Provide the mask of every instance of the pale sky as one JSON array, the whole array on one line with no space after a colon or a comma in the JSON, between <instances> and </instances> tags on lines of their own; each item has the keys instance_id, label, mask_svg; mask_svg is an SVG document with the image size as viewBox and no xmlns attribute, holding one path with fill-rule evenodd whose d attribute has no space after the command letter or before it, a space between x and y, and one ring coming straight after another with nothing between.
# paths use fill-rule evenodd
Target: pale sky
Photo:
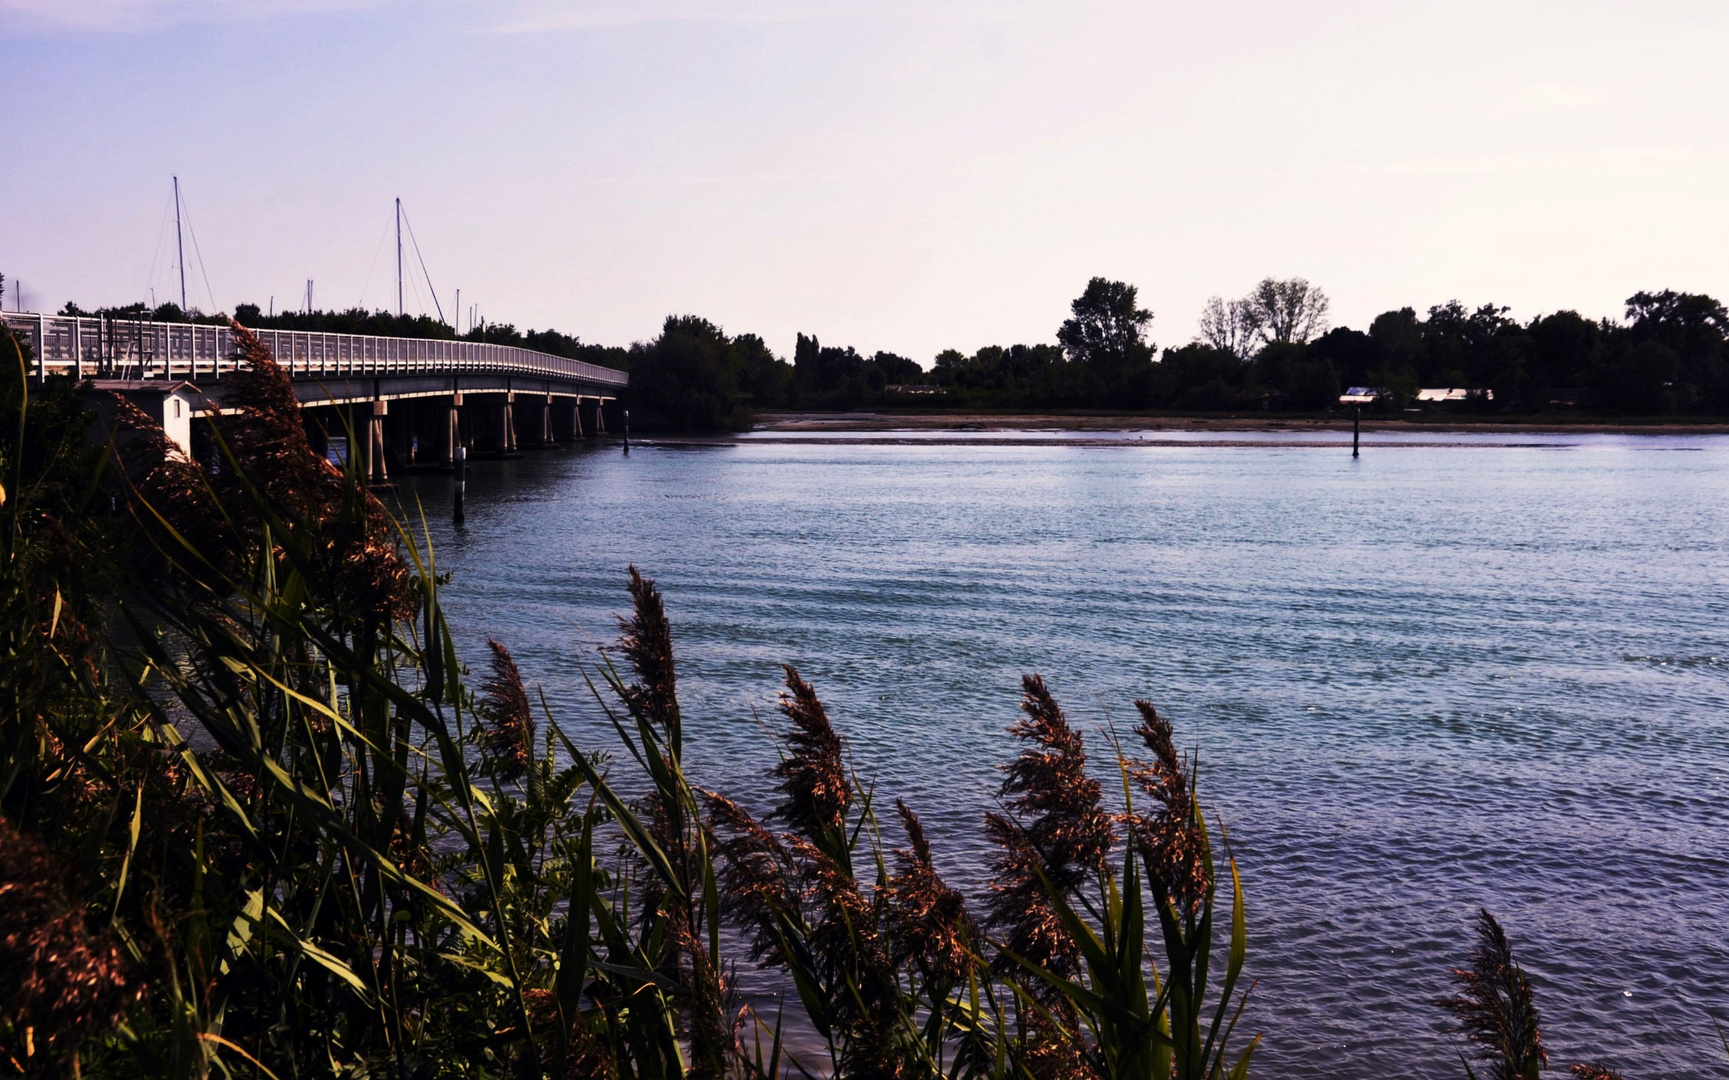
<instances>
[{"instance_id":1,"label":"pale sky","mask_svg":"<svg viewBox=\"0 0 1729 1080\"><path fill-rule=\"evenodd\" d=\"M34 310L176 297L169 176L180 176L210 287L189 252L188 296L196 307L297 303L309 277L319 306L394 306L391 199L402 197L446 311L456 288L487 317L617 345L652 337L667 313L696 313L790 355L795 333L929 361L941 348L1052 341L1069 302L1094 274L1138 284L1160 345L1189 341L1206 297L1240 295L1264 275L1309 277L1333 298L1333 323L1363 328L1381 310L1449 301L1507 304L1518 318L1562 308L1615 317L1632 291L1669 287L1729 297L1729 3L1715 2L1098 2L1014 0L952 2L458 0L0 0L0 269Z\"/></svg>"}]
</instances>

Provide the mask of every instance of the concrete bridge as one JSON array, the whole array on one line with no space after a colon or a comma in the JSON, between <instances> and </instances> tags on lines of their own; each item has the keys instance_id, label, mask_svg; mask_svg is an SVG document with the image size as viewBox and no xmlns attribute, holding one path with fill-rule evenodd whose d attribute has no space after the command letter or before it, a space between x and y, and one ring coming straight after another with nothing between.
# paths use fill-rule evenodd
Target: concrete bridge
<instances>
[{"instance_id":1,"label":"concrete bridge","mask_svg":"<svg viewBox=\"0 0 1729 1080\"><path fill-rule=\"evenodd\" d=\"M629 381L622 371L516 347L471 342L261 329L256 334L290 375L315 439L352 429L374 481L387 480L391 464L410 468L451 466L458 448L510 456L523 449L605 433L605 411ZM64 375L90 380L97 389L128 398L161 422L168 435L191 454L198 449L197 420L226 410L224 378L236 369L233 332L227 327L116 317L78 317L6 312L0 318L31 350L33 378Z\"/></svg>"}]
</instances>

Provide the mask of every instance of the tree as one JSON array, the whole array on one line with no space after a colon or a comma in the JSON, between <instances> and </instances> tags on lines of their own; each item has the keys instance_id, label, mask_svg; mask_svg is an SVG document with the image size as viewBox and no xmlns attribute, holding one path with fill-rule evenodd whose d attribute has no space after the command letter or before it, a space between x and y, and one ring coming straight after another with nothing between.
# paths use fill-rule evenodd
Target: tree
<instances>
[{"instance_id":1,"label":"tree","mask_svg":"<svg viewBox=\"0 0 1729 1080\"><path fill-rule=\"evenodd\" d=\"M1323 291L1300 277L1281 281L1269 277L1261 281L1243 302L1248 305L1263 343L1304 343L1326 331L1329 302Z\"/></svg>"},{"instance_id":2,"label":"tree","mask_svg":"<svg viewBox=\"0 0 1729 1080\"><path fill-rule=\"evenodd\" d=\"M652 411L654 417L680 429L747 429L752 422L749 393L740 383L772 381L775 376L769 365L778 361L762 356L761 340L747 335L734 342L715 324L695 316L668 316L658 339L645 345L632 346L629 400Z\"/></svg>"},{"instance_id":3,"label":"tree","mask_svg":"<svg viewBox=\"0 0 1729 1080\"><path fill-rule=\"evenodd\" d=\"M1147 326L1153 319L1152 312L1137 307L1137 290L1135 286L1094 276L1082 294L1071 303L1072 316L1062 324L1057 336L1071 360L1099 369L1119 368L1150 358L1152 347L1145 340Z\"/></svg>"},{"instance_id":4,"label":"tree","mask_svg":"<svg viewBox=\"0 0 1729 1080\"><path fill-rule=\"evenodd\" d=\"M1187 411L1217 411L1252 407L1254 396L1246 384L1251 370L1235 354L1197 341L1177 349L1167 349L1157 367L1157 398L1165 406Z\"/></svg>"},{"instance_id":5,"label":"tree","mask_svg":"<svg viewBox=\"0 0 1729 1080\"><path fill-rule=\"evenodd\" d=\"M1252 354L1261 328L1256 310L1249 300L1224 301L1219 295L1210 298L1200 317L1198 340L1215 349L1227 352L1246 362Z\"/></svg>"},{"instance_id":6,"label":"tree","mask_svg":"<svg viewBox=\"0 0 1729 1080\"><path fill-rule=\"evenodd\" d=\"M1136 408L1147 403L1153 388L1153 345L1146 341L1146 330L1153 317L1150 311L1137 307L1137 289L1132 285L1096 277L1091 279L1082 295L1071 303L1072 316L1061 325L1057 336L1071 362L1080 365L1085 373L1086 395L1096 406Z\"/></svg>"}]
</instances>

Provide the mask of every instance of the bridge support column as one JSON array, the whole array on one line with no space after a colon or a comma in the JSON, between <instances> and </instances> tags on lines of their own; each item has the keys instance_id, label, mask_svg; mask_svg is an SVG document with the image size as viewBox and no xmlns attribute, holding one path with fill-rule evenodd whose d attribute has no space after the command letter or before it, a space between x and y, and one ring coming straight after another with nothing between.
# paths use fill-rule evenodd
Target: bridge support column
<instances>
[{"instance_id":1,"label":"bridge support column","mask_svg":"<svg viewBox=\"0 0 1729 1080\"><path fill-rule=\"evenodd\" d=\"M462 394L454 391L447 405L445 421L442 426L442 463L447 466L454 465L456 458L456 450L461 444L460 416L462 403Z\"/></svg>"},{"instance_id":2,"label":"bridge support column","mask_svg":"<svg viewBox=\"0 0 1729 1080\"><path fill-rule=\"evenodd\" d=\"M383 400L374 400L371 404L371 414L368 419L367 430L366 461L369 482L380 483L389 481L385 457L386 446L385 419L388 413L388 402Z\"/></svg>"},{"instance_id":3,"label":"bridge support column","mask_svg":"<svg viewBox=\"0 0 1729 1080\"><path fill-rule=\"evenodd\" d=\"M501 408L501 428L499 436L499 449L502 454L513 454L517 452L517 438L515 428L514 403L514 392L507 391L503 396Z\"/></svg>"},{"instance_id":4,"label":"bridge support column","mask_svg":"<svg viewBox=\"0 0 1729 1080\"><path fill-rule=\"evenodd\" d=\"M581 415L581 398L574 399L571 408L571 431L573 440L579 440L584 436Z\"/></svg>"},{"instance_id":5,"label":"bridge support column","mask_svg":"<svg viewBox=\"0 0 1729 1080\"><path fill-rule=\"evenodd\" d=\"M556 444L553 426L552 396L548 393L544 399L544 403L540 411L540 429L539 442L542 447L550 447Z\"/></svg>"}]
</instances>

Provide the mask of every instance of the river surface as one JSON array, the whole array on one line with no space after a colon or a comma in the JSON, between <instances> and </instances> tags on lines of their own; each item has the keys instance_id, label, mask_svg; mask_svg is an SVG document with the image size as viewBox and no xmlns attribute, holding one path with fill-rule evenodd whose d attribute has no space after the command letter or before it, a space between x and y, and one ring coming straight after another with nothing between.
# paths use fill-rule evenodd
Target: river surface
<instances>
[{"instance_id":1,"label":"river surface","mask_svg":"<svg viewBox=\"0 0 1729 1080\"><path fill-rule=\"evenodd\" d=\"M1022 433L749 436L732 442L570 448L470 466L466 526L451 527L448 477L418 476L452 618L476 662L485 634L502 639L581 742L610 747L581 676L628 606L624 567L632 561L661 584L674 625L693 776L764 810L779 664L792 661L822 694L861 774L922 814L943 872L977 904L987 875L980 817L993 802L1023 672L1042 672L1106 769L1104 725L1132 728L1134 698L1151 698L1201 754L1203 799L1227 824L1247 889L1253 998L1242 1029L1265 1033L1257 1076L1346 1078L1459 1077L1458 1046L1434 1004L1471 945L1470 922L1480 904L1499 915L1533 979L1554 1069L1599 1058L1636 1077L1729 1075L1711 1017L1729 1018L1729 440L1707 436L1371 436L1357 462L1337 436Z\"/></svg>"}]
</instances>

